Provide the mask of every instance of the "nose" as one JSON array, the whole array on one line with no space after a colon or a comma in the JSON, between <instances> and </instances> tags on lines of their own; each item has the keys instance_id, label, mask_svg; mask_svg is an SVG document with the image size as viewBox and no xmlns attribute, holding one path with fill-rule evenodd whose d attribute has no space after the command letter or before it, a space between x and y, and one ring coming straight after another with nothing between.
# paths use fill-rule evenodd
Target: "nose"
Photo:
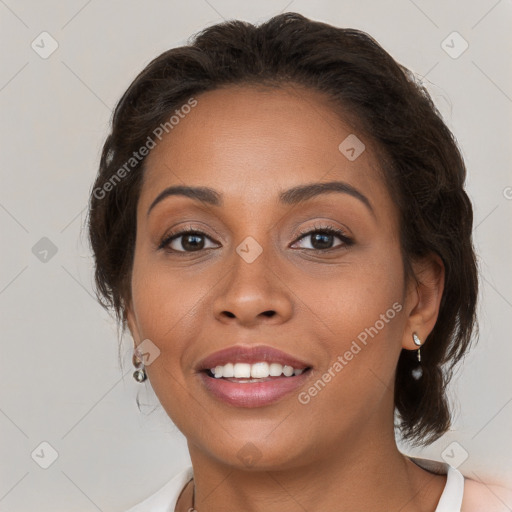
<instances>
[{"instance_id":1,"label":"nose","mask_svg":"<svg viewBox=\"0 0 512 512\"><path fill-rule=\"evenodd\" d=\"M254 326L260 323L281 323L287 321L291 316L293 309L292 295L289 288L283 280L283 273L278 271L275 265L270 264L268 251L263 251L253 262L246 261L235 252L233 256L227 264L231 270L217 287L217 294L213 306L216 319L225 323L237 323L247 327Z\"/></svg>"}]
</instances>

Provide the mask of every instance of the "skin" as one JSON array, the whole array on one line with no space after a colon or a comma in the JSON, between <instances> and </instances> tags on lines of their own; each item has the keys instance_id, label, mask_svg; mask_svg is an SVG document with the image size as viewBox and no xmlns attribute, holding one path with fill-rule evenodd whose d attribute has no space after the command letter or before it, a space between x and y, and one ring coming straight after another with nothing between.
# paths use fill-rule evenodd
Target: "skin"
<instances>
[{"instance_id":1,"label":"skin","mask_svg":"<svg viewBox=\"0 0 512 512\"><path fill-rule=\"evenodd\" d=\"M360 135L367 148L355 161L349 161L337 147L354 130L335 114L321 93L289 86L277 90L245 86L220 89L196 96L198 105L149 153L137 211L137 235L127 320L135 345L148 338L160 349L160 354L145 370L165 411L187 439L194 475L196 509L202 512L224 510L277 512L305 510L434 511L447 479L417 467L397 450L393 425L393 390L395 369L401 349L415 350L413 331L424 341L435 325L444 283L444 268L435 255L413 263L419 282L405 277L399 242L398 212L383 181L371 142ZM238 409L209 395L194 369L200 358L234 344L268 344L309 362L313 368L303 392L321 377L366 327L372 326L397 302L403 307L323 389L304 406L293 392L270 406ZM327 193L293 206L278 203L278 192L298 185L332 181L344 181L368 197L372 210L350 194ZM213 206L182 196L167 197L147 213L149 207L162 190L171 185L209 186L224 195L223 206ZM186 252L186 235L171 242L178 254L157 247L172 227L178 232L188 226L205 233L203 250ZM312 235L300 235L320 225L341 229L354 240L349 246L333 235L329 253L316 250ZM250 265L234 250L249 235L264 249ZM256 446L259 458L249 468L239 456L249 442ZM191 484L182 493L175 510L186 511L192 504Z\"/></svg>"}]
</instances>

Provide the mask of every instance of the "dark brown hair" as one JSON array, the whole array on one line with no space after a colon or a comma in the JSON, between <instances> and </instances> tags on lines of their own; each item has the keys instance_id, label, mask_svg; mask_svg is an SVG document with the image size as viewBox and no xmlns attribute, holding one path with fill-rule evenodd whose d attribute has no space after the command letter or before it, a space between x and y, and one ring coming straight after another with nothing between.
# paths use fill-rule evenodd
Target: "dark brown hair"
<instances>
[{"instance_id":1,"label":"dark brown hair","mask_svg":"<svg viewBox=\"0 0 512 512\"><path fill-rule=\"evenodd\" d=\"M437 323L422 348L423 378L412 379L411 370L415 365L416 351L402 350L396 371L395 398L397 425L405 439L417 444L428 444L446 432L451 421L446 392L446 387L456 365L469 348L476 325L475 313L478 285L476 261L471 239L473 216L471 203L463 188L466 172L464 163L456 142L424 87L409 70L398 63L370 36L359 30L335 27L308 19L296 13L284 13L258 26L240 21L230 21L209 27L194 37L190 45L168 50L150 62L131 84L118 103L112 116L112 129L104 144L98 174L91 192L89 208L89 238L94 255L96 295L106 309L112 308L123 331L126 327L126 304L130 297L130 283L135 244L136 210L143 176L144 158L139 157L129 168L125 164L148 142L157 127L167 122L172 114L203 92L227 86L257 84L278 87L292 84L322 92L331 103L349 116L345 118L371 141L379 153L381 170L400 213L400 236L405 272L412 277L411 262L416 258L435 252L445 265L445 284Z\"/></svg>"}]
</instances>

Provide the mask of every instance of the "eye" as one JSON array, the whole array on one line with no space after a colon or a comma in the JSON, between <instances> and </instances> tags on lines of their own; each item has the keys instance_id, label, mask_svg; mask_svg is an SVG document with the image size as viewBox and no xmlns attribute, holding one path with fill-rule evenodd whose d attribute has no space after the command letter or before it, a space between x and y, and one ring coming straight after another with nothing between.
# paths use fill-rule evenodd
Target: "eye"
<instances>
[{"instance_id":1,"label":"eye","mask_svg":"<svg viewBox=\"0 0 512 512\"><path fill-rule=\"evenodd\" d=\"M177 232L168 233L161 241L158 248L161 249L165 249L171 252L182 253L187 253L200 251L212 247L205 247L205 240L211 240L206 234L190 227Z\"/></svg>"},{"instance_id":2,"label":"eye","mask_svg":"<svg viewBox=\"0 0 512 512\"><path fill-rule=\"evenodd\" d=\"M328 251L337 247L340 247L353 245L354 241L349 237L340 229L329 226L314 226L314 229L305 232L301 232L301 236L298 241L305 240L309 237L311 240L312 247L301 247L307 249L321 251ZM332 245L335 238L339 239L341 243L335 246Z\"/></svg>"},{"instance_id":3,"label":"eye","mask_svg":"<svg viewBox=\"0 0 512 512\"><path fill-rule=\"evenodd\" d=\"M205 243L212 239L203 232L188 226L186 229L166 234L159 244L158 248L167 250L169 252L185 254L200 251L206 249L215 248L215 243L209 247ZM320 251L328 251L340 247L345 247L353 245L354 241L348 236L341 229L330 226L316 226L315 224L314 229L307 231L301 231L298 241L305 240L310 237L312 247L301 247L304 249ZM336 238L342 242L337 245L332 245Z\"/></svg>"}]
</instances>

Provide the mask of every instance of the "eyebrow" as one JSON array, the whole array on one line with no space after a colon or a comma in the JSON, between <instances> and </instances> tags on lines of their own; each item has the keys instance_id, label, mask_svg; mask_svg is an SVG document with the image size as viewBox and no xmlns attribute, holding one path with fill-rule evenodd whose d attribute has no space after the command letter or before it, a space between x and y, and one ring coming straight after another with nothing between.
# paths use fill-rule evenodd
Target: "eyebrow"
<instances>
[{"instance_id":1,"label":"eyebrow","mask_svg":"<svg viewBox=\"0 0 512 512\"><path fill-rule=\"evenodd\" d=\"M332 181L330 182L322 182L296 186L280 193L279 198L280 202L287 205L295 205L301 202L318 196L324 194L334 192L347 194L361 201L369 210L374 216L374 210L368 198L355 188L347 183L339 181ZM211 188L207 187L181 186L170 186L162 191L153 201L148 210L147 216L157 204L169 196L184 196L214 206L223 206L222 194Z\"/></svg>"}]
</instances>

